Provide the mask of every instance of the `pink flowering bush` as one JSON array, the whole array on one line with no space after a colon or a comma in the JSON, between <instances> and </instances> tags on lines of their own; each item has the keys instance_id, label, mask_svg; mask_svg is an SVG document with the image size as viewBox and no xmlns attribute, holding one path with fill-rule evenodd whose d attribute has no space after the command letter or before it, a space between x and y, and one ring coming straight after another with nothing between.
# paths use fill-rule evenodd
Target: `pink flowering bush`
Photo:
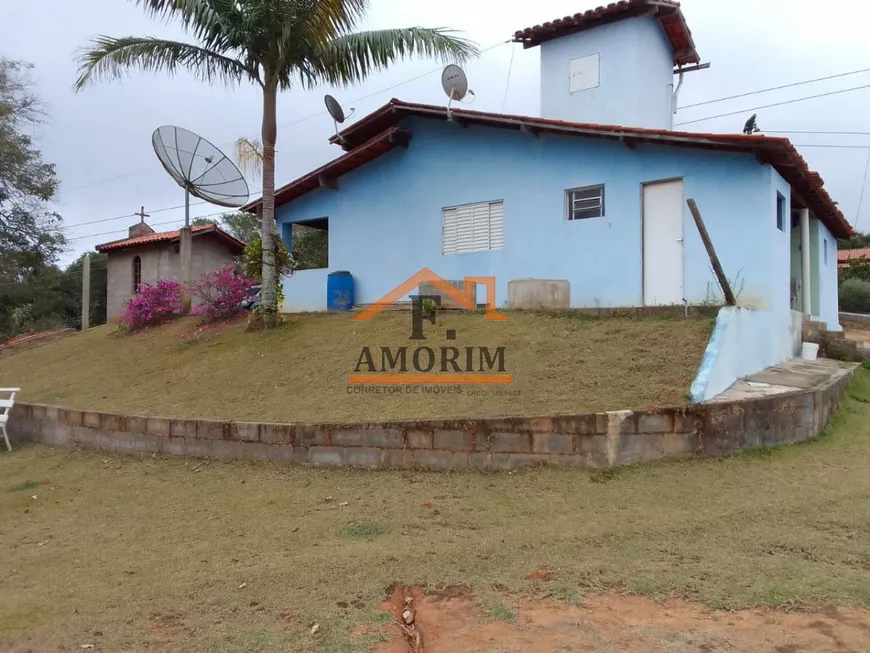
<instances>
[{"instance_id":1,"label":"pink flowering bush","mask_svg":"<svg viewBox=\"0 0 870 653\"><path fill-rule=\"evenodd\" d=\"M182 311L182 287L177 281L160 281L155 285L141 283L135 296L127 301L122 312L120 323L123 328L133 331L169 320L176 313Z\"/></svg>"},{"instance_id":2,"label":"pink flowering bush","mask_svg":"<svg viewBox=\"0 0 870 653\"><path fill-rule=\"evenodd\" d=\"M233 264L229 264L216 271L208 273L191 286L190 292L192 296L197 298L201 301L190 313L199 316L207 322L213 322L232 319L241 311L240 304L246 297L249 289L257 283L253 279L237 274Z\"/></svg>"}]
</instances>

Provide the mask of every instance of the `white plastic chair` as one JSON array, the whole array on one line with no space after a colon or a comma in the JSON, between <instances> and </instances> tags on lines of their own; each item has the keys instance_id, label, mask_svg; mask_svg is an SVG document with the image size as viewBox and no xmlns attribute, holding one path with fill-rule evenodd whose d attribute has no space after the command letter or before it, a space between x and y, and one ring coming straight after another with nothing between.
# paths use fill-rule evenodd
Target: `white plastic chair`
<instances>
[{"instance_id":1,"label":"white plastic chair","mask_svg":"<svg viewBox=\"0 0 870 653\"><path fill-rule=\"evenodd\" d=\"M5 441L7 452L12 450L7 433L6 427L12 408L14 405L16 393L20 391L20 388L0 388L0 395L7 394L11 395L6 399L0 397L0 433Z\"/></svg>"}]
</instances>

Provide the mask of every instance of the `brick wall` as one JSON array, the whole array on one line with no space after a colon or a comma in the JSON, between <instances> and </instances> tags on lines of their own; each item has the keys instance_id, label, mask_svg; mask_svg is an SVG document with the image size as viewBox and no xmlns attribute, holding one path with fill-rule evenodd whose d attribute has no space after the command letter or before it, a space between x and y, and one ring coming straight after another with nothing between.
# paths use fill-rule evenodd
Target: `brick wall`
<instances>
[{"instance_id":1,"label":"brick wall","mask_svg":"<svg viewBox=\"0 0 870 653\"><path fill-rule=\"evenodd\" d=\"M544 464L578 467L603 468L670 457L726 455L743 449L797 443L822 433L853 375L850 370L821 388L760 399L640 412L624 411L581 415L450 421L410 421L376 424L284 424L178 419L93 412L33 404L16 404L10 424L10 437L18 441L28 440L55 446L146 454L161 453L199 457L258 459L328 466L446 469L516 469Z\"/></svg>"}]
</instances>

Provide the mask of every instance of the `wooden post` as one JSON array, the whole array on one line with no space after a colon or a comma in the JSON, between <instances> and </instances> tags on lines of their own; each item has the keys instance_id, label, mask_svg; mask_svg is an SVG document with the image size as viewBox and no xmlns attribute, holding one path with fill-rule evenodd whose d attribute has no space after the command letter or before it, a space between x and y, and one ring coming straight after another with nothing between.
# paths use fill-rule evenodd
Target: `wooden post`
<instances>
[{"instance_id":1,"label":"wooden post","mask_svg":"<svg viewBox=\"0 0 870 653\"><path fill-rule=\"evenodd\" d=\"M727 306L732 306L736 305L736 299L725 275L701 216L700 212L694 199L688 199L687 203L691 212L707 252L715 274L722 289Z\"/></svg>"},{"instance_id":2,"label":"wooden post","mask_svg":"<svg viewBox=\"0 0 870 653\"><path fill-rule=\"evenodd\" d=\"M83 259L82 266L82 301L81 324L81 331L83 332L89 328L90 294L90 254L86 253Z\"/></svg>"}]
</instances>

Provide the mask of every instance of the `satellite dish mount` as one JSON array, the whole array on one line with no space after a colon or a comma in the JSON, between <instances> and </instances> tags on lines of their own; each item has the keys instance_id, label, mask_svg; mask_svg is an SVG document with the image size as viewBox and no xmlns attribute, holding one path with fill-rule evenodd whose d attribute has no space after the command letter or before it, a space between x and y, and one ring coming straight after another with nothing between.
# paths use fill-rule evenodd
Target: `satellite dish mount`
<instances>
[{"instance_id":1,"label":"satellite dish mount","mask_svg":"<svg viewBox=\"0 0 870 653\"><path fill-rule=\"evenodd\" d=\"M447 114L448 121L452 121L451 106L453 101L461 102L470 93L473 97L475 93L468 88L468 79L463 69L457 65L450 64L443 69L441 81L442 88L448 97Z\"/></svg>"},{"instance_id":2,"label":"satellite dish mount","mask_svg":"<svg viewBox=\"0 0 870 653\"><path fill-rule=\"evenodd\" d=\"M161 126L152 133L152 144L158 158L166 171L185 191L185 227L190 227L189 202L190 194L216 205L233 208L247 203L249 196L249 189L244 177L233 162L218 148L203 138L183 128L174 126Z\"/></svg>"},{"instance_id":3,"label":"satellite dish mount","mask_svg":"<svg viewBox=\"0 0 870 653\"><path fill-rule=\"evenodd\" d=\"M354 114L355 110L352 106L349 113L346 116L339 102L331 95L328 94L323 98L328 112L333 119L336 137L340 141L342 140L339 134L339 129L338 125L344 123L347 118L351 117Z\"/></svg>"}]
</instances>

